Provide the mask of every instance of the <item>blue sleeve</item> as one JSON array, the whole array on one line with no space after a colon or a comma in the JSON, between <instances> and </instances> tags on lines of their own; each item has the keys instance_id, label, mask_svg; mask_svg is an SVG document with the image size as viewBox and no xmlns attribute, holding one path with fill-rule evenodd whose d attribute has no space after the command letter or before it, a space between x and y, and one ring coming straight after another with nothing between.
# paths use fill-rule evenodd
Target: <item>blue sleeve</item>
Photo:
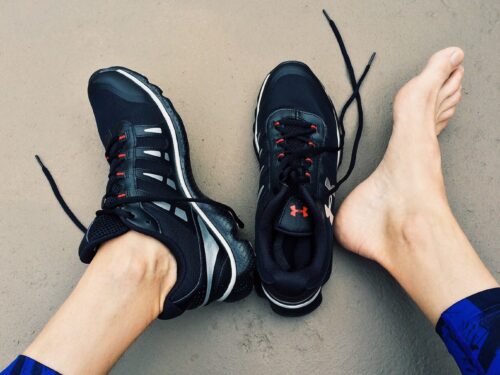
<instances>
[{"instance_id":1,"label":"blue sleeve","mask_svg":"<svg viewBox=\"0 0 500 375\"><path fill-rule=\"evenodd\" d=\"M436 330L442 339L464 375L476 375L480 374L491 375L500 375L500 288L494 288L477 293L456 303L443 312L436 326Z\"/></svg>"},{"instance_id":2,"label":"blue sleeve","mask_svg":"<svg viewBox=\"0 0 500 375\"><path fill-rule=\"evenodd\" d=\"M62 375L56 371L51 369L44 365L26 356L20 355L5 369L0 373L0 375Z\"/></svg>"}]
</instances>

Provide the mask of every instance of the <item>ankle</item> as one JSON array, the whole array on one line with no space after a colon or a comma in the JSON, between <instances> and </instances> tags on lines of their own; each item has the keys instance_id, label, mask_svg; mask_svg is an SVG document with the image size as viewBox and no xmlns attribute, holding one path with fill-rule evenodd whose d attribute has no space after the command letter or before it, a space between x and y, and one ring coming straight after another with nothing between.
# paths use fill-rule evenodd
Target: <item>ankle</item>
<instances>
[{"instance_id":1,"label":"ankle","mask_svg":"<svg viewBox=\"0 0 500 375\"><path fill-rule=\"evenodd\" d=\"M395 212L391 212L387 214L387 235L385 257L380 263L391 272L400 266L401 261L417 257L420 258L437 256L432 245L437 235L446 232L449 234L454 232L456 228L451 224L456 222L447 204L436 203L425 207L406 207ZM427 249L433 249L431 254L427 254Z\"/></svg>"},{"instance_id":2,"label":"ankle","mask_svg":"<svg viewBox=\"0 0 500 375\"><path fill-rule=\"evenodd\" d=\"M175 259L168 248L154 238L130 230L125 234L107 242L101 246L90 266L102 269L106 275L124 290L132 291L144 288L150 288L155 291L156 299L154 306L156 316L162 311L165 298L176 282L177 266ZM100 263L104 267L98 267Z\"/></svg>"},{"instance_id":3,"label":"ankle","mask_svg":"<svg viewBox=\"0 0 500 375\"><path fill-rule=\"evenodd\" d=\"M498 284L483 264L457 223L449 207L438 210L422 210L409 215L402 223L399 233L389 247L383 265L403 287L432 322L435 324L443 311L457 301L480 291L498 286Z\"/></svg>"}]
</instances>

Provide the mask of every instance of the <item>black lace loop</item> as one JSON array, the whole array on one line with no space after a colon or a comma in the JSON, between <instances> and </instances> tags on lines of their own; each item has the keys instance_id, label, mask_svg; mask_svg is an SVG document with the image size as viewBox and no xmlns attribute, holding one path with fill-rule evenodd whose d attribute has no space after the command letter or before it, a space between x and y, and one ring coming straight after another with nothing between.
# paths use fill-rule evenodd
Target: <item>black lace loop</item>
<instances>
[{"instance_id":1,"label":"black lace loop","mask_svg":"<svg viewBox=\"0 0 500 375\"><path fill-rule=\"evenodd\" d=\"M338 147L317 147L309 137L316 132L315 124L309 124L302 120L290 118L285 118L275 122L275 127L282 136L275 141L283 150L276 156L281 160L279 177L280 181L293 188L297 185L310 182L310 175L307 170L311 164L307 159L323 153L336 153L340 151L342 157L345 135L344 117L351 104L356 100L358 117L358 124L348 168L345 174L328 192L333 193L350 177L355 165L357 152L363 129L363 108L359 91L377 53L372 54L359 80L357 82L350 58L338 28L325 10L322 10L338 42L346 67L353 91L341 110L338 120L339 133L340 139Z\"/></svg>"},{"instance_id":2,"label":"black lace loop","mask_svg":"<svg viewBox=\"0 0 500 375\"><path fill-rule=\"evenodd\" d=\"M337 152L341 148L325 147L317 147L312 140L310 136L316 132L316 125L308 123L300 119L288 118L284 118L276 123L276 128L281 136L275 142L282 147L282 152L277 155L280 162L280 170L279 177L281 182L286 183L291 187L297 184L306 183L310 181L310 177L308 174L308 170L311 165L312 157L327 152Z\"/></svg>"},{"instance_id":3,"label":"black lace loop","mask_svg":"<svg viewBox=\"0 0 500 375\"><path fill-rule=\"evenodd\" d=\"M48 181L56 198L64 211L72 221L82 232L86 232L87 229L79 220L74 214L64 200L59 190L55 181L50 172L43 163L38 155L34 155Z\"/></svg>"},{"instance_id":4,"label":"black lace loop","mask_svg":"<svg viewBox=\"0 0 500 375\"><path fill-rule=\"evenodd\" d=\"M340 148L344 146L345 129L343 121L346 112L355 99L357 101L358 125L352 149L351 158L348 169L343 177L336 182L335 186L329 191L332 193L338 190L338 189L350 176L354 168L356 160L357 152L363 129L363 110L361 98L359 94L359 91L364 80L374 60L376 53L372 53L368 63L365 68L358 82L348 53L341 35L336 25L325 10L322 11L329 24L335 36L341 51L346 67L353 92L342 108L339 118L339 132L341 137Z\"/></svg>"},{"instance_id":5,"label":"black lace loop","mask_svg":"<svg viewBox=\"0 0 500 375\"><path fill-rule=\"evenodd\" d=\"M175 198L159 196L142 196L138 197L127 197L120 199L120 205L112 208L106 208L96 211L97 216L107 214L120 216L126 218L132 218L130 213L124 210L119 206L123 204L139 202L165 202L173 204L180 203L189 203L193 202L206 204L217 207L229 213L240 228L244 228L244 223L239 218L234 210L230 207L224 204L205 198ZM35 157L48 181L57 200L64 211L74 224L84 233L88 230L87 229L76 216L69 207L62 196L56 183L52 175L39 156L35 154Z\"/></svg>"},{"instance_id":6,"label":"black lace loop","mask_svg":"<svg viewBox=\"0 0 500 375\"><path fill-rule=\"evenodd\" d=\"M179 203L198 203L207 204L221 209L228 212L231 216L236 222L240 228L244 228L244 224L239 218L234 210L229 206L219 202L206 198L176 198L160 196L143 196L127 197L120 199L119 206L112 208L99 210L95 214L105 214L113 210L117 209L121 210L120 206L127 203L150 202L156 202Z\"/></svg>"},{"instance_id":7,"label":"black lace loop","mask_svg":"<svg viewBox=\"0 0 500 375\"><path fill-rule=\"evenodd\" d=\"M108 176L108 181L105 194L102 201L115 196L114 191L122 192L123 188L120 182L125 175L125 173L120 168L126 157L126 152L124 149L125 142L127 135L124 133L116 137L111 138L105 148L105 157L109 164L110 168Z\"/></svg>"}]
</instances>

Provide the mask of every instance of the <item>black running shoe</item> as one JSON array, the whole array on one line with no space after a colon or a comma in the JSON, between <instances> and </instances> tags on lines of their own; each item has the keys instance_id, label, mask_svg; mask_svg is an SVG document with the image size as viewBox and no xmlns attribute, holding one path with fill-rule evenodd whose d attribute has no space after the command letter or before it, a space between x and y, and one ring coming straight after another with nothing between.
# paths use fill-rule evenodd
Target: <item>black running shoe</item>
<instances>
[{"instance_id":1,"label":"black running shoe","mask_svg":"<svg viewBox=\"0 0 500 375\"><path fill-rule=\"evenodd\" d=\"M49 171L41 164L44 171L59 201L74 223L86 233L78 251L83 263L90 263L102 243L132 230L154 237L167 246L176 258L178 269L177 283L167 297L160 318L169 319L182 314L185 310L203 306L214 301L236 301L248 295L252 291L253 255L249 242L237 238L237 225L243 226L231 208L211 200L200 192L192 176L189 157L188 142L182 121L169 100L162 96L162 91L143 76L125 68L115 67L97 71L90 77L88 92L107 160L110 166L109 178L101 209L88 229L83 226L65 204Z\"/></svg>"},{"instance_id":2,"label":"black running shoe","mask_svg":"<svg viewBox=\"0 0 500 375\"><path fill-rule=\"evenodd\" d=\"M361 100L358 91L371 63L373 56L359 81L356 81L350 61L339 33L332 21L328 18L341 47L349 73L354 92L338 118L335 108L319 80L307 65L296 61L285 62L277 66L265 79L260 91L255 114L254 135L254 144L260 167L260 184L256 217L256 244L257 268L260 279L256 289L269 300L273 310L282 315L297 316L311 312L320 305L322 298L321 288L330 277L332 265L333 231L333 210L335 192L342 182L346 180L354 166L356 150L360 138L363 120ZM355 99L357 103L359 120L351 163L344 178L338 178L337 172L341 163L344 136L343 119L345 110Z\"/></svg>"}]
</instances>

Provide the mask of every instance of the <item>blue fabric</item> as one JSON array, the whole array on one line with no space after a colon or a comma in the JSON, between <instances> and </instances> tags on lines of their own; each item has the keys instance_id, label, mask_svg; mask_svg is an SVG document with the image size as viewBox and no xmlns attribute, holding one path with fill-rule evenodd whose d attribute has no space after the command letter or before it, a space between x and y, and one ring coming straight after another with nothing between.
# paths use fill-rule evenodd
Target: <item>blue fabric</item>
<instances>
[{"instance_id":1,"label":"blue fabric","mask_svg":"<svg viewBox=\"0 0 500 375\"><path fill-rule=\"evenodd\" d=\"M44 365L26 356L20 355L5 369L0 373L0 375L62 375L56 371L51 369Z\"/></svg>"},{"instance_id":2,"label":"blue fabric","mask_svg":"<svg viewBox=\"0 0 500 375\"><path fill-rule=\"evenodd\" d=\"M464 375L500 375L500 288L494 288L475 294L456 303L443 312L436 326L436 331L441 337Z\"/></svg>"}]
</instances>

